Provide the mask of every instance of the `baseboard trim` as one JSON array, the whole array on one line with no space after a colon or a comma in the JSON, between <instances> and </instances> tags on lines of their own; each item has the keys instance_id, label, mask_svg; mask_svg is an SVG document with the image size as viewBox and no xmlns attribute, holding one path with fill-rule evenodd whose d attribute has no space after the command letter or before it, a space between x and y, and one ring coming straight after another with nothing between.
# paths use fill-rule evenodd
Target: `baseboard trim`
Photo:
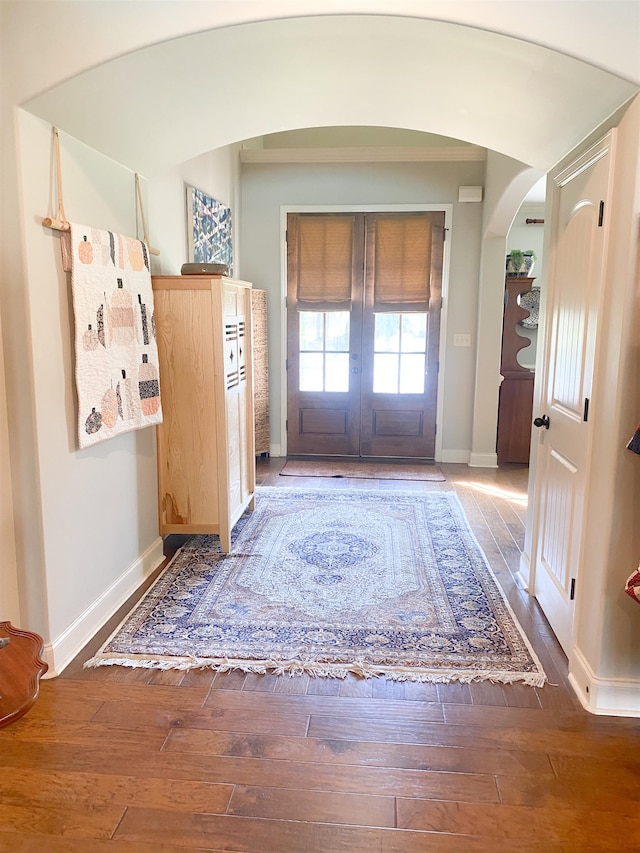
<instances>
[{"instance_id":1,"label":"baseboard trim","mask_svg":"<svg viewBox=\"0 0 640 853\"><path fill-rule=\"evenodd\" d=\"M531 576L530 571L530 556L526 553L522 552L520 558L518 571L516 573L516 578L523 589L529 592L529 584Z\"/></svg>"},{"instance_id":2,"label":"baseboard trim","mask_svg":"<svg viewBox=\"0 0 640 853\"><path fill-rule=\"evenodd\" d=\"M469 464L470 452L467 450L458 450L442 449L441 454L441 458L436 461L440 461L443 463L456 463Z\"/></svg>"},{"instance_id":3,"label":"baseboard trim","mask_svg":"<svg viewBox=\"0 0 640 853\"><path fill-rule=\"evenodd\" d=\"M469 467L498 468L497 453L479 453L471 451L469 461Z\"/></svg>"},{"instance_id":4,"label":"baseboard trim","mask_svg":"<svg viewBox=\"0 0 640 853\"><path fill-rule=\"evenodd\" d=\"M584 708L594 715L613 716L640 717L640 679L598 678L579 649L574 649L571 655L569 665L569 682Z\"/></svg>"},{"instance_id":5,"label":"baseboard trim","mask_svg":"<svg viewBox=\"0 0 640 853\"><path fill-rule=\"evenodd\" d=\"M44 646L43 657L49 668L44 678L53 678L60 674L86 644L107 621L112 617L119 608L153 572L164 560L162 539L158 537L147 550L51 643Z\"/></svg>"},{"instance_id":6,"label":"baseboard trim","mask_svg":"<svg viewBox=\"0 0 640 853\"><path fill-rule=\"evenodd\" d=\"M273 457L280 457L282 454L281 449L281 445L279 444L271 444L270 447L270 456Z\"/></svg>"}]
</instances>

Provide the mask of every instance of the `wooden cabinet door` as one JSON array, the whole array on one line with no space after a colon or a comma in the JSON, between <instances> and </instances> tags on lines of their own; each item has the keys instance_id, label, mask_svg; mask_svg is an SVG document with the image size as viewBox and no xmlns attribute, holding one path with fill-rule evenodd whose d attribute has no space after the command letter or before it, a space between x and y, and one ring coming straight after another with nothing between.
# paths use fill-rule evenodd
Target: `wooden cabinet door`
<instances>
[{"instance_id":1,"label":"wooden cabinet door","mask_svg":"<svg viewBox=\"0 0 640 853\"><path fill-rule=\"evenodd\" d=\"M155 326L158 347L163 414L163 423L157 427L159 509L160 534L214 532L220 511L216 446L217 423L220 418L221 403L216 384L216 349L212 342L212 306L210 286L208 280L192 277L183 282L171 277L153 277Z\"/></svg>"},{"instance_id":2,"label":"wooden cabinet door","mask_svg":"<svg viewBox=\"0 0 640 853\"><path fill-rule=\"evenodd\" d=\"M227 283L223 287L223 334L225 407L226 411L225 436L227 475L227 498L230 523L231 528L246 505L247 500L254 491L255 476L253 416L253 400L251 374L251 305L249 288Z\"/></svg>"}]
</instances>

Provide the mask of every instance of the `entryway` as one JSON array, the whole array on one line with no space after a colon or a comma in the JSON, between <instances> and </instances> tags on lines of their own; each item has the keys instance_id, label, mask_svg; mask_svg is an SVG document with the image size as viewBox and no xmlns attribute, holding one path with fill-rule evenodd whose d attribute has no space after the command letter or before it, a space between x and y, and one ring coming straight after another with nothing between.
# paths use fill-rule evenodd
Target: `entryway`
<instances>
[{"instance_id":1,"label":"entryway","mask_svg":"<svg viewBox=\"0 0 640 853\"><path fill-rule=\"evenodd\" d=\"M435 453L437 388L445 213L437 211L401 213L292 213L287 218L287 445L289 454L434 459Z\"/></svg>"}]
</instances>

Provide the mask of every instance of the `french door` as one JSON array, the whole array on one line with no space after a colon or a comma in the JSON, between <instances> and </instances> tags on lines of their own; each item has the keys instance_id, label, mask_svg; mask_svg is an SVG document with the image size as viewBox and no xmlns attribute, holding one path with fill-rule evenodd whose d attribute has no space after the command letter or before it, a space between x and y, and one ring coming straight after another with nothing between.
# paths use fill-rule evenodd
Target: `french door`
<instances>
[{"instance_id":1,"label":"french door","mask_svg":"<svg viewBox=\"0 0 640 853\"><path fill-rule=\"evenodd\" d=\"M411 213L289 214L287 223L288 339L287 370L287 445L289 454L413 458L435 458L437 384L444 231L444 212Z\"/></svg>"}]
</instances>

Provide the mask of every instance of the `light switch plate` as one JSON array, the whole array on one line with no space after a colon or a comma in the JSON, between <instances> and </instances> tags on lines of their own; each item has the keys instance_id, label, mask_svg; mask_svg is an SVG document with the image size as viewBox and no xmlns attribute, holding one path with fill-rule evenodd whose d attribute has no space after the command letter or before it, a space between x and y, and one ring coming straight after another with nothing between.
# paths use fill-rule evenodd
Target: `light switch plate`
<instances>
[{"instance_id":1,"label":"light switch plate","mask_svg":"<svg viewBox=\"0 0 640 853\"><path fill-rule=\"evenodd\" d=\"M454 346L459 347L471 347L471 334L459 334L454 334L453 342Z\"/></svg>"}]
</instances>

